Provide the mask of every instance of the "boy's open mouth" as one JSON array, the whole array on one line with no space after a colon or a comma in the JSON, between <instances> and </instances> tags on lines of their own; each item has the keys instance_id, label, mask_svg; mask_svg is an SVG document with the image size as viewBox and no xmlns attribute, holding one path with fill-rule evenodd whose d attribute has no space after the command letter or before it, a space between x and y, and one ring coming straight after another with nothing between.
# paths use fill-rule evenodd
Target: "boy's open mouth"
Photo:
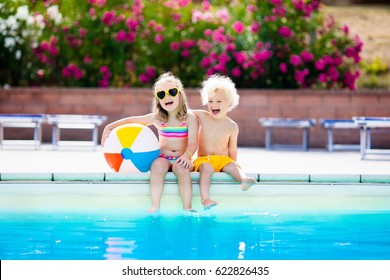
<instances>
[{"instance_id":1,"label":"boy's open mouth","mask_svg":"<svg viewBox=\"0 0 390 280\"><path fill-rule=\"evenodd\" d=\"M214 114L218 114L220 111L220 109L212 109L212 113Z\"/></svg>"}]
</instances>

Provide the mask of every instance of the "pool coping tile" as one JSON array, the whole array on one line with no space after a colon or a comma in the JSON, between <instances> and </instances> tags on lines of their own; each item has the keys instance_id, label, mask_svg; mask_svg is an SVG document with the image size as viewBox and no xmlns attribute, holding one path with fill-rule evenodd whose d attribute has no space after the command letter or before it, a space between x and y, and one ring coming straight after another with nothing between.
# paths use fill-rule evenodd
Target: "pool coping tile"
<instances>
[{"instance_id":1,"label":"pool coping tile","mask_svg":"<svg viewBox=\"0 0 390 280\"><path fill-rule=\"evenodd\" d=\"M261 182L309 182L310 175L308 174L259 174L259 178L258 181Z\"/></svg>"},{"instance_id":2,"label":"pool coping tile","mask_svg":"<svg viewBox=\"0 0 390 280\"><path fill-rule=\"evenodd\" d=\"M389 184L390 182L390 175L388 174L380 174L376 175L370 174L365 174L361 175L361 182L364 183L382 183Z\"/></svg>"},{"instance_id":3,"label":"pool coping tile","mask_svg":"<svg viewBox=\"0 0 390 280\"><path fill-rule=\"evenodd\" d=\"M38 172L40 173L32 172L21 172L23 173L15 172L6 172L4 173L0 173L0 181L52 181L52 177L53 177L52 173Z\"/></svg>"},{"instance_id":4,"label":"pool coping tile","mask_svg":"<svg viewBox=\"0 0 390 280\"><path fill-rule=\"evenodd\" d=\"M310 177L310 182L317 183L361 183L361 175L359 174L311 174Z\"/></svg>"},{"instance_id":5,"label":"pool coping tile","mask_svg":"<svg viewBox=\"0 0 390 280\"><path fill-rule=\"evenodd\" d=\"M53 173L53 181L104 181L105 175L105 173L97 172L77 173L71 172L73 173L62 172L64 173Z\"/></svg>"}]
</instances>

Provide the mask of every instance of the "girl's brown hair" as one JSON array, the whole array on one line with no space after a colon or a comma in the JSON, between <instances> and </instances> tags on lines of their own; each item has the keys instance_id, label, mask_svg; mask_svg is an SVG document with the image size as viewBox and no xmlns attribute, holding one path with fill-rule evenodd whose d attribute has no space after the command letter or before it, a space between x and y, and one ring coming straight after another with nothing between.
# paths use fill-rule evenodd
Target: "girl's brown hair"
<instances>
[{"instance_id":1,"label":"girl's brown hair","mask_svg":"<svg viewBox=\"0 0 390 280\"><path fill-rule=\"evenodd\" d=\"M158 78L153 86L153 93L155 94L159 85L163 82L173 82L180 92L179 95L180 100L179 107L176 117L179 120L183 120L186 118L189 106L188 107L188 103L181 80L175 76L170 72L166 72L158 77ZM169 121L168 120L168 112L162 108L157 97L154 97L153 104L153 112L158 120L165 122Z\"/></svg>"}]
</instances>

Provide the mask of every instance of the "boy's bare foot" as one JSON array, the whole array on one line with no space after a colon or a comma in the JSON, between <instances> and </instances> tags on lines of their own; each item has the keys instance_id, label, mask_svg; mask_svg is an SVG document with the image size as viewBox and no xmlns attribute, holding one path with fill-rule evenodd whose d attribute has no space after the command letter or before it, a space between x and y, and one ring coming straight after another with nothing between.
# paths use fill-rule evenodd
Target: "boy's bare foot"
<instances>
[{"instance_id":1,"label":"boy's bare foot","mask_svg":"<svg viewBox=\"0 0 390 280\"><path fill-rule=\"evenodd\" d=\"M255 179L250 177L247 177L243 179L241 183L241 189L244 191L248 190L250 187L256 183Z\"/></svg>"},{"instance_id":2,"label":"boy's bare foot","mask_svg":"<svg viewBox=\"0 0 390 280\"><path fill-rule=\"evenodd\" d=\"M219 204L217 203L219 202L209 199L210 198L206 199L205 199L201 201L202 204L204 208L204 210L207 210Z\"/></svg>"},{"instance_id":3,"label":"boy's bare foot","mask_svg":"<svg viewBox=\"0 0 390 280\"><path fill-rule=\"evenodd\" d=\"M159 208L153 207L154 206L150 207L151 208L147 209L147 212L151 213L155 213L159 212Z\"/></svg>"}]
</instances>

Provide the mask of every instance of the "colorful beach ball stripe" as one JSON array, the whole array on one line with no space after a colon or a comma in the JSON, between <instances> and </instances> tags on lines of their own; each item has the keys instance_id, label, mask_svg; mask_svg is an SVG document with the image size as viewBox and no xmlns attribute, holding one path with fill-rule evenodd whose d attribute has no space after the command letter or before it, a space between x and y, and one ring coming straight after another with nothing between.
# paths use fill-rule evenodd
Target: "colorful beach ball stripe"
<instances>
[{"instance_id":1,"label":"colorful beach ball stripe","mask_svg":"<svg viewBox=\"0 0 390 280\"><path fill-rule=\"evenodd\" d=\"M119 126L111 132L104 145L103 150L105 158L110 167L117 172L145 172L149 171L152 163L159 155L160 151L157 137L151 129L141 124L128 124Z\"/></svg>"}]
</instances>

